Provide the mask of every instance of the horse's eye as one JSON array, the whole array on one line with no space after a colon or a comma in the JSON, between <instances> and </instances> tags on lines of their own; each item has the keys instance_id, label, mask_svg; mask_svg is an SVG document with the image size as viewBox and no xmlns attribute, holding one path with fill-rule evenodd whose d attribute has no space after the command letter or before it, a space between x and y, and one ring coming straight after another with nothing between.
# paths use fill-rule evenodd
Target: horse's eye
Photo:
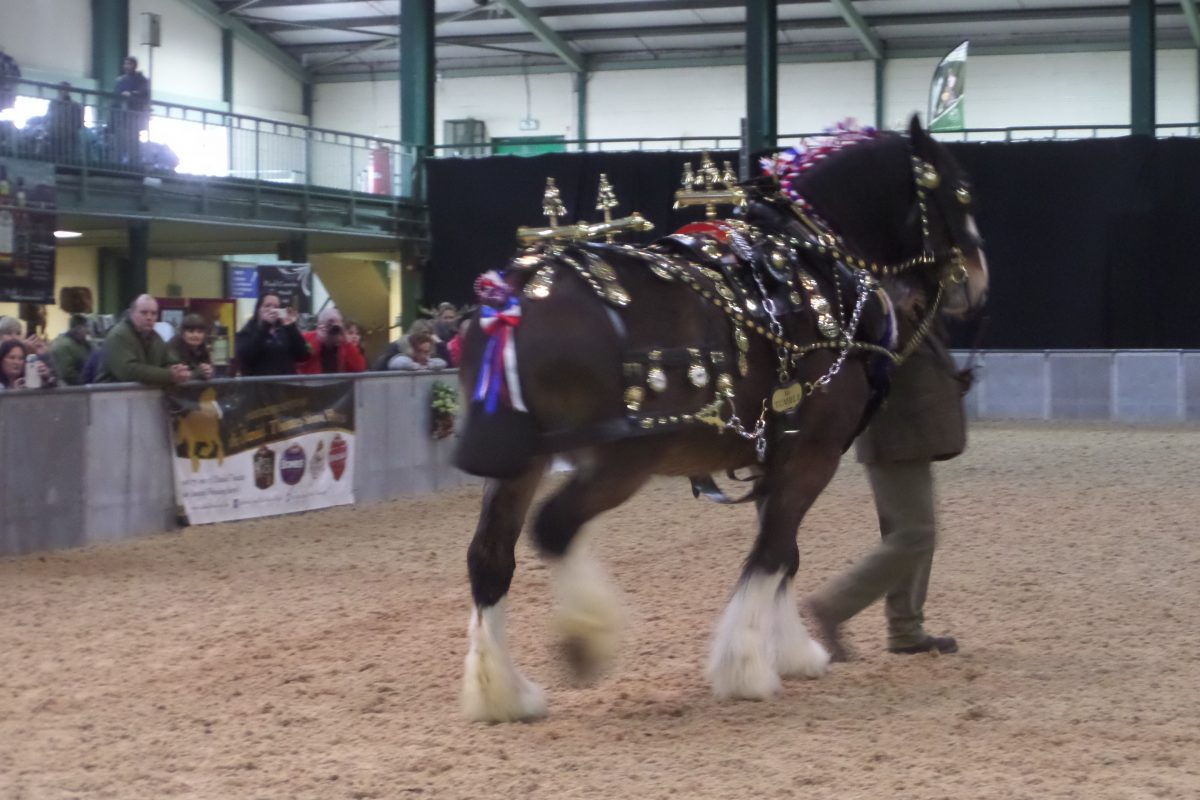
<instances>
[{"instance_id":1,"label":"horse's eye","mask_svg":"<svg viewBox=\"0 0 1200 800\"><path fill-rule=\"evenodd\" d=\"M959 186L955 191L955 196L960 203L964 205L970 205L972 199L970 191L966 186Z\"/></svg>"}]
</instances>

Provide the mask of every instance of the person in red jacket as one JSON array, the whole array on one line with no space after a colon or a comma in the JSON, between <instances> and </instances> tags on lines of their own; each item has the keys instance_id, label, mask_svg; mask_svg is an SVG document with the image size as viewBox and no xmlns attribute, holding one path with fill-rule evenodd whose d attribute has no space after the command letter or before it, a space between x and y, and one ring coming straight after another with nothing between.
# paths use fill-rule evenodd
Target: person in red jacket
<instances>
[{"instance_id":1,"label":"person in red jacket","mask_svg":"<svg viewBox=\"0 0 1200 800\"><path fill-rule=\"evenodd\" d=\"M297 373L302 374L319 374L361 372L366 371L366 362L360 350L347 339L345 328L341 314L336 308L327 308L320 313L316 330L304 333L304 337L309 346L310 356L297 364Z\"/></svg>"}]
</instances>

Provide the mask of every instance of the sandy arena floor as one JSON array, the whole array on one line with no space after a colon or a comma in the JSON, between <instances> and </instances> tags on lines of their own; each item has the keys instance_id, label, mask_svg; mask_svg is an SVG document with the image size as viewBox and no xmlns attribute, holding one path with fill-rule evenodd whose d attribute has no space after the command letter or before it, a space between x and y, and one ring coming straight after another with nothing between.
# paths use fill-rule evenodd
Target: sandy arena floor
<instances>
[{"instance_id":1,"label":"sandy arena floor","mask_svg":"<svg viewBox=\"0 0 1200 800\"><path fill-rule=\"evenodd\" d=\"M556 798L1078 798L1090 800L1200 797L1200 494L1196 488L1200 430L992 425L976 427L969 454L939 468L943 537L928 604L931 630L959 635L963 650L953 657L884 655L881 612L874 607L849 624L849 638L860 657L818 681L788 682L780 699L763 703L716 703L701 676L710 634L753 534L752 511L693 501L684 482L661 480L592 527L594 545L625 593L629 622L618 668L595 686L574 687L559 664L549 631L547 572L522 542L512 601L511 644L526 673L547 687L551 716L534 724L482 727L461 720L457 700L469 604L463 560L480 493L475 489L366 507L203 527L130 543L0 561L0 798ZM848 460L801 530L801 586L815 586L874 543L873 517L861 471Z\"/></svg>"}]
</instances>

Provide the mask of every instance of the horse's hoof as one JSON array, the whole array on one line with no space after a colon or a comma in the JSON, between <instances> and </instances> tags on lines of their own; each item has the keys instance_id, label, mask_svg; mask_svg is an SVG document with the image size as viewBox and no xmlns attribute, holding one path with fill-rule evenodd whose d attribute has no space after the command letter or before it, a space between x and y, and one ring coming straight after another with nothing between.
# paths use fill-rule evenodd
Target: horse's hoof
<instances>
[{"instance_id":1,"label":"horse's hoof","mask_svg":"<svg viewBox=\"0 0 1200 800\"><path fill-rule=\"evenodd\" d=\"M472 670L472 664L468 663L468 670L464 680L462 695L462 711L469 721L492 723L531 721L545 716L547 709L544 693L541 687L514 672L506 675L491 673L478 669Z\"/></svg>"}]
</instances>

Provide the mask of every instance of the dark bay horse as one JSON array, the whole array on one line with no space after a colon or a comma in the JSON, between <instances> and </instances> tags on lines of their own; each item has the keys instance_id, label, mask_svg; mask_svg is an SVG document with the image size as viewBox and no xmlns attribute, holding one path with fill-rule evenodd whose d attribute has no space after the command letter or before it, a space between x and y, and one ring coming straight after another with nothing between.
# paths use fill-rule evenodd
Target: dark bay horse
<instances>
[{"instance_id":1,"label":"dark bay horse","mask_svg":"<svg viewBox=\"0 0 1200 800\"><path fill-rule=\"evenodd\" d=\"M457 457L462 468L490 478L467 561L474 600L463 694L464 711L472 720L507 721L534 718L546 712L542 691L518 671L507 651L504 606L515 567L514 548L535 491L555 453L573 462L575 473L541 508L532 526L536 546L553 567L559 598L558 626L572 664L586 672L614 653L618 617L613 592L576 536L587 521L627 501L653 475L701 476L737 469L755 469L759 532L714 637L707 674L718 697L762 699L780 690L780 677L823 675L830 658L801 622L791 585L800 559L795 535L805 514L834 475L842 455L885 392L889 369L917 345L939 313L962 313L981 304L987 281L986 265L972 217L969 186L947 150L928 136L914 118L908 135L847 131L822 145L774 162L772 176L745 186L747 204L739 218L691 226L649 248L587 242L545 242L521 252L502 273L490 273L476 283L483 305L466 338L461 376L465 396L472 397Z\"/></svg>"}]
</instances>

